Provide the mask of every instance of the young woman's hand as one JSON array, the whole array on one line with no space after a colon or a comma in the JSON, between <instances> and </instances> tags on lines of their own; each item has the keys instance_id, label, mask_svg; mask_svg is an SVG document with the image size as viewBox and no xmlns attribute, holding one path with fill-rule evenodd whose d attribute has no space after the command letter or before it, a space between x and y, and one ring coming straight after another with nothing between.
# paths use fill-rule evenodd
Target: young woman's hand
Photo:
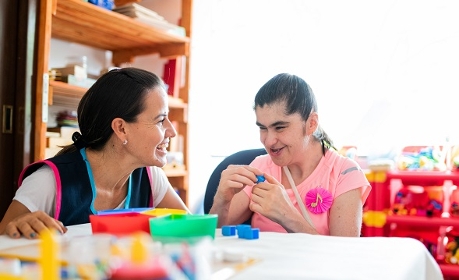
<instances>
[{"instance_id":1,"label":"young woman's hand","mask_svg":"<svg viewBox=\"0 0 459 280\"><path fill-rule=\"evenodd\" d=\"M214 214L218 214L218 226L241 223L247 220L252 215L252 211L249 208L249 198L246 194L241 192L246 185L253 186L257 181L257 175L261 175L264 174L256 168L246 165L229 165L221 174L220 182L216 193L214 197L214 201L209 213Z\"/></svg>"},{"instance_id":2,"label":"young woman's hand","mask_svg":"<svg viewBox=\"0 0 459 280\"><path fill-rule=\"evenodd\" d=\"M239 193L246 185L253 186L257 181L256 175L264 174L257 169L247 165L229 165L221 174L220 182L217 191L216 198L224 202L230 202L235 194Z\"/></svg>"},{"instance_id":3,"label":"young woman's hand","mask_svg":"<svg viewBox=\"0 0 459 280\"><path fill-rule=\"evenodd\" d=\"M265 173L265 182L257 184L253 187L250 208L254 212L256 212L264 216L277 223L282 224L287 217L291 217L292 212L296 214L297 211L291 201L287 192L282 184L278 182L275 178Z\"/></svg>"},{"instance_id":4,"label":"young woman's hand","mask_svg":"<svg viewBox=\"0 0 459 280\"><path fill-rule=\"evenodd\" d=\"M59 221L51 217L43 211L35 211L37 212L27 213L23 214L11 220L6 226L3 232L5 234L12 238L19 238L23 236L28 239L34 239L38 238L40 232L49 229L53 229L57 231L62 234L66 232L67 228Z\"/></svg>"}]
</instances>

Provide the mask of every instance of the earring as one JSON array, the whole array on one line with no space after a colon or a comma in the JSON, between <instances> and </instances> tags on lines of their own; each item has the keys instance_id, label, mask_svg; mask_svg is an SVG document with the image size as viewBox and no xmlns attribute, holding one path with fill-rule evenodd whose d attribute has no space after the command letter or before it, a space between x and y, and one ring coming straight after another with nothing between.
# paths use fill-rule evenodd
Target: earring
<instances>
[{"instance_id":1,"label":"earring","mask_svg":"<svg viewBox=\"0 0 459 280\"><path fill-rule=\"evenodd\" d=\"M129 142L125 139L122 144L125 145Z\"/></svg>"}]
</instances>

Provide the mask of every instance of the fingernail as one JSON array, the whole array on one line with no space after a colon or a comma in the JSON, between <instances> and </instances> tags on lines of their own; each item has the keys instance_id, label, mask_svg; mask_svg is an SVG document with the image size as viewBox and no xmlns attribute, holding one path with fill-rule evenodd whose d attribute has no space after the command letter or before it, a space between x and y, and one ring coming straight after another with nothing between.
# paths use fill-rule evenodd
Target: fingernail
<instances>
[{"instance_id":1,"label":"fingernail","mask_svg":"<svg viewBox=\"0 0 459 280\"><path fill-rule=\"evenodd\" d=\"M36 237L36 233L31 233L30 236L31 238L35 238Z\"/></svg>"},{"instance_id":2,"label":"fingernail","mask_svg":"<svg viewBox=\"0 0 459 280\"><path fill-rule=\"evenodd\" d=\"M12 237L18 237L19 235L17 232L15 233L14 234L13 232Z\"/></svg>"}]
</instances>

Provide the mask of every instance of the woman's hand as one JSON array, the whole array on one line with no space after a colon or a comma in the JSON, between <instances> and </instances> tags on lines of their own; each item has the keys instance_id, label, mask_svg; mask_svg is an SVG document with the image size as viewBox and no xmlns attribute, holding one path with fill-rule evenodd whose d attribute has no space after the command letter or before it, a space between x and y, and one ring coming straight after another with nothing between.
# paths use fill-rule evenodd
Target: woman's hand
<instances>
[{"instance_id":1,"label":"woman's hand","mask_svg":"<svg viewBox=\"0 0 459 280\"><path fill-rule=\"evenodd\" d=\"M48 229L54 229L62 234L66 232L67 228L59 221L51 217L43 211L35 211L37 212L27 213L23 214L13 219L7 224L3 233L7 235L12 238L19 238L23 236L28 239L33 239L38 238L38 234L42 231Z\"/></svg>"},{"instance_id":2,"label":"woman's hand","mask_svg":"<svg viewBox=\"0 0 459 280\"><path fill-rule=\"evenodd\" d=\"M261 175L264 174L257 169L247 165L229 165L221 174L220 182L216 193L214 197L213 205L209 211L212 214L218 214L218 226L241 223L248 219L252 214L249 208L249 198L246 194L241 192L246 185L253 186L257 181L257 175Z\"/></svg>"},{"instance_id":3,"label":"woman's hand","mask_svg":"<svg viewBox=\"0 0 459 280\"><path fill-rule=\"evenodd\" d=\"M257 181L256 175L264 174L257 169L247 165L229 165L221 174L220 182L217 191L215 198L217 198L221 201L226 202L226 203L231 201L235 194L239 193L246 185L253 186Z\"/></svg>"},{"instance_id":4,"label":"woman's hand","mask_svg":"<svg viewBox=\"0 0 459 280\"><path fill-rule=\"evenodd\" d=\"M290 199L283 185L280 183L272 176L265 174L265 181L254 186L252 190L252 201L250 204L250 209L254 212L256 212L268 218L273 221L282 225L285 221L285 219L292 216L290 213L294 213L298 212L295 208Z\"/></svg>"}]
</instances>

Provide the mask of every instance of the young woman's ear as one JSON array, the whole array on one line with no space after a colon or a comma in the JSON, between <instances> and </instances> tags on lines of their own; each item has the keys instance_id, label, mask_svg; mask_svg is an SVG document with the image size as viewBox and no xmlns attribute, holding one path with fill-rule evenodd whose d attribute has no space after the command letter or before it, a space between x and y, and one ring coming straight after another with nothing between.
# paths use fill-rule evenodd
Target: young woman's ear
<instances>
[{"instance_id":1,"label":"young woman's ear","mask_svg":"<svg viewBox=\"0 0 459 280\"><path fill-rule=\"evenodd\" d=\"M309 117L307 121L307 135L312 134L316 131L319 126L318 114L316 112L312 112L309 116Z\"/></svg>"}]
</instances>

